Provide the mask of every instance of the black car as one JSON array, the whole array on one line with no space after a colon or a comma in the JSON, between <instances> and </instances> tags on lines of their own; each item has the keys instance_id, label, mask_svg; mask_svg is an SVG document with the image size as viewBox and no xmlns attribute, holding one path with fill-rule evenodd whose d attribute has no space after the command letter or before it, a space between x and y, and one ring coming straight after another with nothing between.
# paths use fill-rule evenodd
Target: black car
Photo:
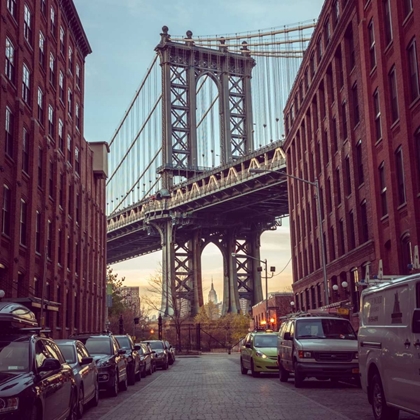
<instances>
[{"instance_id":1,"label":"black car","mask_svg":"<svg viewBox=\"0 0 420 420\"><path fill-rule=\"evenodd\" d=\"M76 384L72 369L67 363L60 350L54 341L44 336L40 329L34 326L35 315L23 305L6 302L0 302L0 419L25 419L38 420L77 419L77 395ZM29 322L25 322L25 317L33 318Z\"/></svg>"},{"instance_id":2,"label":"black car","mask_svg":"<svg viewBox=\"0 0 420 420\"><path fill-rule=\"evenodd\" d=\"M168 370L169 360L168 352L167 350L164 341L160 340L147 340L149 341L145 341L145 343L149 344L152 350L155 355L155 366L156 368L160 367L164 370Z\"/></svg>"},{"instance_id":3,"label":"black car","mask_svg":"<svg viewBox=\"0 0 420 420\"><path fill-rule=\"evenodd\" d=\"M114 335L119 344L121 348L125 350L125 356L127 360L127 369L128 385L134 385L136 381L140 381L142 376L146 376L143 373L144 365L141 361L140 354L139 355L140 345L134 344L132 338L127 334L123 335Z\"/></svg>"},{"instance_id":4,"label":"black car","mask_svg":"<svg viewBox=\"0 0 420 420\"><path fill-rule=\"evenodd\" d=\"M141 362L144 367L142 371L142 376L144 377L147 375L151 375L155 370L154 361L154 357L155 355L150 347L150 346L145 343L138 343L139 347L140 345L140 350L139 350Z\"/></svg>"},{"instance_id":5,"label":"black car","mask_svg":"<svg viewBox=\"0 0 420 420\"><path fill-rule=\"evenodd\" d=\"M84 334L71 337L82 341L85 345L89 353L94 359L99 370L98 375L99 389L108 391L111 396L117 396L120 389L126 391L128 386L127 369L127 361L125 355L125 350L121 348L114 336L110 333L102 334Z\"/></svg>"}]
</instances>

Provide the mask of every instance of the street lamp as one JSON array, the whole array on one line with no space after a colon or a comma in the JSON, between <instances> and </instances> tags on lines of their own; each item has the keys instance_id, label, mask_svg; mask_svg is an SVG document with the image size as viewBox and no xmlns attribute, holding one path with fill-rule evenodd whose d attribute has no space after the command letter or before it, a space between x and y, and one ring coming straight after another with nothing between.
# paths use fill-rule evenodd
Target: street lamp
<instances>
[{"instance_id":1,"label":"street lamp","mask_svg":"<svg viewBox=\"0 0 420 420\"><path fill-rule=\"evenodd\" d=\"M267 263L267 259L263 260L261 260L255 257L245 254L231 253L232 257L239 257L237 256L243 257L250 258L264 264L265 276L265 283L266 303L266 317L265 317L268 323L268 317L269 313L268 306L268 276ZM275 271L275 267L271 265L270 270L272 274L270 278L273 277ZM261 267L258 267L257 271L261 271Z\"/></svg>"},{"instance_id":2,"label":"street lamp","mask_svg":"<svg viewBox=\"0 0 420 420\"><path fill-rule=\"evenodd\" d=\"M328 287L326 265L326 260L322 227L322 219L320 201L321 200L319 182L317 178L315 178L315 181L311 181L298 177L276 170L267 169L251 168L248 173L259 173L272 172L281 174L283 176L297 180L305 183L315 187L316 191L317 210L319 237L321 249L321 256L322 262L323 276L325 299L325 304L329 305Z\"/></svg>"},{"instance_id":3,"label":"street lamp","mask_svg":"<svg viewBox=\"0 0 420 420\"><path fill-rule=\"evenodd\" d=\"M292 314L294 311L295 302L293 301L291 301L290 303L291 309Z\"/></svg>"}]
</instances>

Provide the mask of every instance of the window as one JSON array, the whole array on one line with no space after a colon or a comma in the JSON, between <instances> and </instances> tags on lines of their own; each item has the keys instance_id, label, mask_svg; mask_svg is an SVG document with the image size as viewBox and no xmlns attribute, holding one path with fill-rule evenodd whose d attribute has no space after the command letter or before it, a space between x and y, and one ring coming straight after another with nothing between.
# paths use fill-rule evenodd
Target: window
<instances>
[{"instance_id":1,"label":"window","mask_svg":"<svg viewBox=\"0 0 420 420\"><path fill-rule=\"evenodd\" d=\"M313 52L310 58L310 68L311 78L312 80L315 74L315 58Z\"/></svg>"},{"instance_id":2,"label":"window","mask_svg":"<svg viewBox=\"0 0 420 420\"><path fill-rule=\"evenodd\" d=\"M59 76L59 98L62 103L64 103L64 76L62 71L60 69Z\"/></svg>"},{"instance_id":3,"label":"window","mask_svg":"<svg viewBox=\"0 0 420 420\"><path fill-rule=\"evenodd\" d=\"M413 0L403 0L404 8L404 13L405 17L406 17L410 14L413 9Z\"/></svg>"},{"instance_id":4,"label":"window","mask_svg":"<svg viewBox=\"0 0 420 420\"><path fill-rule=\"evenodd\" d=\"M65 51L64 39L65 33L64 29L61 25L60 27L60 52L64 57Z\"/></svg>"},{"instance_id":5,"label":"window","mask_svg":"<svg viewBox=\"0 0 420 420\"><path fill-rule=\"evenodd\" d=\"M44 15L45 17L46 11L46 0L41 0L40 4L40 8L42 15Z\"/></svg>"},{"instance_id":6,"label":"window","mask_svg":"<svg viewBox=\"0 0 420 420\"><path fill-rule=\"evenodd\" d=\"M380 104L379 97L379 93L378 89L376 89L373 96L374 101L375 125L375 137L377 141L381 139L382 137L381 121Z\"/></svg>"},{"instance_id":7,"label":"window","mask_svg":"<svg viewBox=\"0 0 420 420\"><path fill-rule=\"evenodd\" d=\"M61 229L59 229L58 234L58 245L57 256L57 260L58 264L62 266L62 254L63 238L63 234Z\"/></svg>"},{"instance_id":8,"label":"window","mask_svg":"<svg viewBox=\"0 0 420 420\"><path fill-rule=\"evenodd\" d=\"M38 186L42 188L43 180L43 152L42 148L39 148L38 151Z\"/></svg>"},{"instance_id":9,"label":"window","mask_svg":"<svg viewBox=\"0 0 420 420\"><path fill-rule=\"evenodd\" d=\"M343 140L344 142L347 138L348 134L347 122L346 107L346 102L343 102L341 106L341 115L343 127Z\"/></svg>"},{"instance_id":10,"label":"window","mask_svg":"<svg viewBox=\"0 0 420 420\"><path fill-rule=\"evenodd\" d=\"M31 105L29 104L30 98L30 72L27 66L24 63L23 67L22 86L22 98L24 102L28 105Z\"/></svg>"},{"instance_id":11,"label":"window","mask_svg":"<svg viewBox=\"0 0 420 420\"><path fill-rule=\"evenodd\" d=\"M402 148L401 146L396 150L395 155L397 178L398 200L398 205L402 205L406 202L405 183L404 171L403 154Z\"/></svg>"},{"instance_id":12,"label":"window","mask_svg":"<svg viewBox=\"0 0 420 420\"><path fill-rule=\"evenodd\" d=\"M417 171L418 187L418 191L420 191L420 128L418 128L415 134L415 143L417 155L417 165L416 163Z\"/></svg>"},{"instance_id":13,"label":"window","mask_svg":"<svg viewBox=\"0 0 420 420\"><path fill-rule=\"evenodd\" d=\"M52 256L52 223L49 219L48 221L47 242L47 256L50 260Z\"/></svg>"},{"instance_id":14,"label":"window","mask_svg":"<svg viewBox=\"0 0 420 420\"><path fill-rule=\"evenodd\" d=\"M20 244L24 246L28 245L27 244L27 204L25 200L21 199L20 216Z\"/></svg>"},{"instance_id":15,"label":"window","mask_svg":"<svg viewBox=\"0 0 420 420\"><path fill-rule=\"evenodd\" d=\"M327 165L329 162L329 146L328 135L327 130L324 130L323 133L323 149L324 161L324 165Z\"/></svg>"},{"instance_id":16,"label":"window","mask_svg":"<svg viewBox=\"0 0 420 420\"><path fill-rule=\"evenodd\" d=\"M339 239L338 237L339 244L338 242L339 248L339 256L340 256L344 255L345 251L345 238L344 227L344 223L343 219L340 219L339 224Z\"/></svg>"},{"instance_id":17,"label":"window","mask_svg":"<svg viewBox=\"0 0 420 420\"><path fill-rule=\"evenodd\" d=\"M384 216L388 214L387 201L387 192L385 174L385 165L383 161L379 167L379 181L380 185L381 205L381 216Z\"/></svg>"},{"instance_id":18,"label":"window","mask_svg":"<svg viewBox=\"0 0 420 420\"><path fill-rule=\"evenodd\" d=\"M73 51L71 47L72 46L69 46L68 53L68 67L71 74L73 71Z\"/></svg>"},{"instance_id":19,"label":"window","mask_svg":"<svg viewBox=\"0 0 420 420\"><path fill-rule=\"evenodd\" d=\"M353 114L354 126L356 126L360 121L360 116L358 99L357 84L355 83L352 88L352 96Z\"/></svg>"},{"instance_id":20,"label":"window","mask_svg":"<svg viewBox=\"0 0 420 420\"><path fill-rule=\"evenodd\" d=\"M355 58L355 51L354 36L352 26L350 25L346 32L345 38L347 46L348 57L349 63L349 68L351 71L354 67L356 63Z\"/></svg>"},{"instance_id":21,"label":"window","mask_svg":"<svg viewBox=\"0 0 420 420\"><path fill-rule=\"evenodd\" d=\"M346 188L346 195L348 196L350 195L352 191L351 182L351 174L350 159L348 155L347 155L345 159L345 167L346 177L345 175L346 184L345 182Z\"/></svg>"},{"instance_id":22,"label":"window","mask_svg":"<svg viewBox=\"0 0 420 420\"><path fill-rule=\"evenodd\" d=\"M71 118L72 115L72 101L73 97L71 89L69 87L68 92L68 113Z\"/></svg>"},{"instance_id":23,"label":"window","mask_svg":"<svg viewBox=\"0 0 420 420\"><path fill-rule=\"evenodd\" d=\"M6 37L5 59L5 75L14 85L15 81L15 67L14 62L15 50L14 46L8 37L7 39Z\"/></svg>"},{"instance_id":24,"label":"window","mask_svg":"<svg viewBox=\"0 0 420 420\"><path fill-rule=\"evenodd\" d=\"M331 180L332 179L328 178L326 186L326 198L327 204L326 202L327 208L327 212L330 213L331 213L332 209L331 188Z\"/></svg>"},{"instance_id":25,"label":"window","mask_svg":"<svg viewBox=\"0 0 420 420\"><path fill-rule=\"evenodd\" d=\"M318 67L321 60L323 52L322 49L322 39L320 36L317 41L317 59Z\"/></svg>"},{"instance_id":26,"label":"window","mask_svg":"<svg viewBox=\"0 0 420 420\"><path fill-rule=\"evenodd\" d=\"M324 40L325 48L327 47L330 41L330 25L329 18L328 16L324 24Z\"/></svg>"},{"instance_id":27,"label":"window","mask_svg":"<svg viewBox=\"0 0 420 420\"><path fill-rule=\"evenodd\" d=\"M333 2L332 13L333 22L334 28L339 20L340 12L339 0L335 0L334 4Z\"/></svg>"},{"instance_id":28,"label":"window","mask_svg":"<svg viewBox=\"0 0 420 420\"><path fill-rule=\"evenodd\" d=\"M49 165L49 170L48 175L49 179L48 184L49 182L49 189L48 187L49 192L49 196L52 200L53 199L54 189L54 177L53 179L54 173L54 164L52 160L50 160Z\"/></svg>"},{"instance_id":29,"label":"window","mask_svg":"<svg viewBox=\"0 0 420 420\"><path fill-rule=\"evenodd\" d=\"M51 6L50 13L50 27L52 35L55 37L56 31L55 13L55 11L54 7Z\"/></svg>"},{"instance_id":30,"label":"window","mask_svg":"<svg viewBox=\"0 0 420 420\"><path fill-rule=\"evenodd\" d=\"M55 73L55 58L53 54L51 52L50 54L50 66L49 64L50 70L50 82L54 87L56 82Z\"/></svg>"},{"instance_id":31,"label":"window","mask_svg":"<svg viewBox=\"0 0 420 420\"><path fill-rule=\"evenodd\" d=\"M336 168L335 185L335 195L337 199L337 204L340 204L341 202L341 185L340 168Z\"/></svg>"},{"instance_id":32,"label":"window","mask_svg":"<svg viewBox=\"0 0 420 420\"><path fill-rule=\"evenodd\" d=\"M335 56L335 68L337 80L337 86L340 90L342 88L344 84L344 80L342 56L340 47L338 47Z\"/></svg>"},{"instance_id":33,"label":"window","mask_svg":"<svg viewBox=\"0 0 420 420\"><path fill-rule=\"evenodd\" d=\"M75 151L75 170L77 174L80 174L80 153L78 148L76 146Z\"/></svg>"},{"instance_id":34,"label":"window","mask_svg":"<svg viewBox=\"0 0 420 420\"><path fill-rule=\"evenodd\" d=\"M63 127L63 123L61 119L59 119L58 129L59 145L59 149L62 151L64 151L64 144Z\"/></svg>"},{"instance_id":35,"label":"window","mask_svg":"<svg viewBox=\"0 0 420 420\"><path fill-rule=\"evenodd\" d=\"M79 105L80 104L76 103L75 108L76 127L79 131L80 129L80 124Z\"/></svg>"},{"instance_id":36,"label":"window","mask_svg":"<svg viewBox=\"0 0 420 420\"><path fill-rule=\"evenodd\" d=\"M6 106L5 123L5 154L11 158L13 158L13 151L14 141L13 137L14 133L14 116L10 109Z\"/></svg>"},{"instance_id":37,"label":"window","mask_svg":"<svg viewBox=\"0 0 420 420\"><path fill-rule=\"evenodd\" d=\"M3 194L2 215L2 233L8 236L10 236L11 217L11 193L9 188L5 185L3 185Z\"/></svg>"},{"instance_id":38,"label":"window","mask_svg":"<svg viewBox=\"0 0 420 420\"><path fill-rule=\"evenodd\" d=\"M349 250L351 250L355 248L355 227L353 211L351 211L349 212L348 221L349 221L348 225L348 230Z\"/></svg>"},{"instance_id":39,"label":"window","mask_svg":"<svg viewBox=\"0 0 420 420\"><path fill-rule=\"evenodd\" d=\"M36 253L40 253L41 251L41 215L39 211L36 211L35 230L35 251Z\"/></svg>"},{"instance_id":40,"label":"window","mask_svg":"<svg viewBox=\"0 0 420 420\"><path fill-rule=\"evenodd\" d=\"M375 42L374 27L373 20L371 20L368 27L369 38L369 42L370 46L369 45L370 64L370 68L371 70L376 67L376 55Z\"/></svg>"},{"instance_id":41,"label":"window","mask_svg":"<svg viewBox=\"0 0 420 420\"><path fill-rule=\"evenodd\" d=\"M22 171L26 173L27 175L29 172L29 135L26 129L24 128L23 127L22 147Z\"/></svg>"},{"instance_id":42,"label":"window","mask_svg":"<svg viewBox=\"0 0 420 420\"><path fill-rule=\"evenodd\" d=\"M388 45L392 40L393 35L392 32L392 22L391 15L390 0L384 0L382 1L383 5L383 18L384 26L385 44Z\"/></svg>"},{"instance_id":43,"label":"window","mask_svg":"<svg viewBox=\"0 0 420 420\"><path fill-rule=\"evenodd\" d=\"M17 15L17 5L16 0L7 0L7 8L9 12L13 17L16 21Z\"/></svg>"},{"instance_id":44,"label":"window","mask_svg":"<svg viewBox=\"0 0 420 420\"><path fill-rule=\"evenodd\" d=\"M76 64L76 85L79 89L81 84L80 81L81 83L80 74L80 68L79 64Z\"/></svg>"},{"instance_id":45,"label":"window","mask_svg":"<svg viewBox=\"0 0 420 420\"><path fill-rule=\"evenodd\" d=\"M42 69L43 68L44 70L45 66L45 38L42 32L40 30L39 35L39 63Z\"/></svg>"},{"instance_id":46,"label":"window","mask_svg":"<svg viewBox=\"0 0 420 420\"><path fill-rule=\"evenodd\" d=\"M62 172L60 175L60 180L59 189L60 187L59 194L59 204L61 208L63 208L64 202L64 190L65 186L64 181L65 183L64 175Z\"/></svg>"},{"instance_id":47,"label":"window","mask_svg":"<svg viewBox=\"0 0 420 420\"><path fill-rule=\"evenodd\" d=\"M33 43L32 42L32 31L31 24L32 19L31 12L28 6L25 3L24 8L24 29L23 27L24 33L24 37L29 44Z\"/></svg>"},{"instance_id":48,"label":"window","mask_svg":"<svg viewBox=\"0 0 420 420\"><path fill-rule=\"evenodd\" d=\"M356 156L357 172L358 184L361 185L364 181L363 159L362 141L360 140L359 140L356 146Z\"/></svg>"},{"instance_id":49,"label":"window","mask_svg":"<svg viewBox=\"0 0 420 420\"><path fill-rule=\"evenodd\" d=\"M397 89L396 72L395 65L390 72L388 76L389 82L390 95L391 105L391 111L392 121L393 123L398 120L399 116L398 102L397 93Z\"/></svg>"},{"instance_id":50,"label":"window","mask_svg":"<svg viewBox=\"0 0 420 420\"><path fill-rule=\"evenodd\" d=\"M54 116L54 110L52 105L49 105L48 114L48 133L52 140L54 140L55 136Z\"/></svg>"},{"instance_id":51,"label":"window","mask_svg":"<svg viewBox=\"0 0 420 420\"><path fill-rule=\"evenodd\" d=\"M360 236L362 243L367 242L369 238L368 222L367 213L367 205L366 200L363 200L361 204L360 205L360 214L361 218L360 229Z\"/></svg>"},{"instance_id":52,"label":"window","mask_svg":"<svg viewBox=\"0 0 420 420\"><path fill-rule=\"evenodd\" d=\"M43 127L44 124L44 117L43 98L43 92L41 88L39 86L38 91L38 98L37 102L38 106L38 120Z\"/></svg>"},{"instance_id":53,"label":"window","mask_svg":"<svg viewBox=\"0 0 420 420\"><path fill-rule=\"evenodd\" d=\"M410 94L411 101L414 101L418 97L420 92L419 89L419 78L418 65L416 47L416 42L417 41L413 40L408 47L407 50L409 69Z\"/></svg>"},{"instance_id":54,"label":"window","mask_svg":"<svg viewBox=\"0 0 420 420\"><path fill-rule=\"evenodd\" d=\"M68 135L67 138L67 159L69 163L71 163L72 153L72 139L70 135Z\"/></svg>"}]
</instances>

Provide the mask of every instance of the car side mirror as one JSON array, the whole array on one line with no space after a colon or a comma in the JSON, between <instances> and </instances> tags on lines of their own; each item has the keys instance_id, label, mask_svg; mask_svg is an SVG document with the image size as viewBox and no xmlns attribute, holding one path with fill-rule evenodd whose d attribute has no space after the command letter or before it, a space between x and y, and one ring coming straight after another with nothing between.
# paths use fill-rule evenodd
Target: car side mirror
<instances>
[{"instance_id":1,"label":"car side mirror","mask_svg":"<svg viewBox=\"0 0 420 420\"><path fill-rule=\"evenodd\" d=\"M58 370L61 368L61 364L60 361L54 358L46 358L43 362L41 366L38 370L40 371L38 372L53 371Z\"/></svg>"},{"instance_id":2,"label":"car side mirror","mask_svg":"<svg viewBox=\"0 0 420 420\"><path fill-rule=\"evenodd\" d=\"M81 365L85 365L89 364L93 362L93 357L83 357L81 360Z\"/></svg>"},{"instance_id":3,"label":"car side mirror","mask_svg":"<svg viewBox=\"0 0 420 420\"><path fill-rule=\"evenodd\" d=\"M413 314L412 323L412 332L415 333L420 333L420 309L415 309Z\"/></svg>"},{"instance_id":4,"label":"car side mirror","mask_svg":"<svg viewBox=\"0 0 420 420\"><path fill-rule=\"evenodd\" d=\"M284 335L284 340L292 340L292 338L290 332L286 332Z\"/></svg>"},{"instance_id":5,"label":"car side mirror","mask_svg":"<svg viewBox=\"0 0 420 420\"><path fill-rule=\"evenodd\" d=\"M123 349L119 349L118 352L119 355L124 355L126 352L127 351Z\"/></svg>"},{"instance_id":6,"label":"car side mirror","mask_svg":"<svg viewBox=\"0 0 420 420\"><path fill-rule=\"evenodd\" d=\"M134 347L134 351L135 350L137 351L141 349L141 346L139 345L135 345Z\"/></svg>"}]
</instances>

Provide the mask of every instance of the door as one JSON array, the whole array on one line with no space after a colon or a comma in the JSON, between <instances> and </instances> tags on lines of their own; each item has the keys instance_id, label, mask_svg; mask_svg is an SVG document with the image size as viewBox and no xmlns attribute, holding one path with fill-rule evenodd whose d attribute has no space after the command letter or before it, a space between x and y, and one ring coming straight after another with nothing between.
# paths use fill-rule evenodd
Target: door
<instances>
[{"instance_id":1,"label":"door","mask_svg":"<svg viewBox=\"0 0 420 420\"><path fill-rule=\"evenodd\" d=\"M115 355L115 359L117 367L118 367L119 377L120 382L124 381L127 375L127 371L126 366L127 365L125 356L123 355L118 354L120 347L118 343L115 338L112 338L112 349Z\"/></svg>"},{"instance_id":2,"label":"door","mask_svg":"<svg viewBox=\"0 0 420 420\"><path fill-rule=\"evenodd\" d=\"M241 352L243 364L245 368L250 369L251 367L250 361L251 359L252 349L247 347L248 344L248 346L252 346L252 342L251 341L252 335L248 334L244 340Z\"/></svg>"},{"instance_id":3,"label":"door","mask_svg":"<svg viewBox=\"0 0 420 420\"><path fill-rule=\"evenodd\" d=\"M78 361L81 367L80 371L80 375L82 379L84 387L84 399L87 403L93 396L95 392L97 379L95 373L96 369L94 366L94 362L81 366L82 359L86 357L91 357L86 349L82 343L76 343L76 346Z\"/></svg>"}]
</instances>

